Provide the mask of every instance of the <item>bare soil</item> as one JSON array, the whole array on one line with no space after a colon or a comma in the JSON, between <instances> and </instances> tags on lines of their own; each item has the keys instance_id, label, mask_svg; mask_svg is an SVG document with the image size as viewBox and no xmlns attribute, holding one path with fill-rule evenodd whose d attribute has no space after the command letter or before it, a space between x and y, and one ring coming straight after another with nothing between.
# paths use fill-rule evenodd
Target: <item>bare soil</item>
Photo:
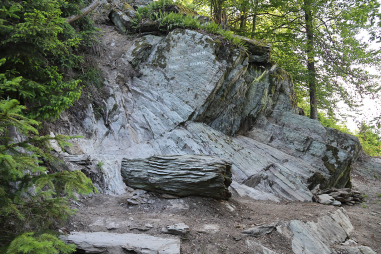
<instances>
[{"instance_id":1,"label":"bare soil","mask_svg":"<svg viewBox=\"0 0 381 254\"><path fill-rule=\"evenodd\" d=\"M339 208L333 206L314 203L286 202L272 202L248 200L240 198L235 195L228 201L218 201L210 198L200 197L187 197L175 199L163 199L159 193L149 193L148 203L137 205L129 205L126 200L132 196L132 191L120 196L113 196L100 194L81 199L72 206L78 209L75 216L71 218L66 228L70 231L80 231L93 232L98 231L120 233L143 233L151 235L165 237L169 236L161 232L161 228L183 222L190 227L190 233L181 238L181 253L185 254L222 253L237 254L242 253L253 253L253 250L248 247L247 240L253 240L278 253L293 253L291 247L291 241L276 231L257 239L240 233L245 229L275 222L286 222L291 220L316 221L318 217L334 211ZM378 196L381 192L381 186L380 181L368 180L353 176L354 188L367 195L366 200L363 204L345 207L355 228L350 237L362 245L370 246L376 252L381 253L381 200ZM150 224L152 228L144 232L146 224Z\"/></svg>"}]
</instances>

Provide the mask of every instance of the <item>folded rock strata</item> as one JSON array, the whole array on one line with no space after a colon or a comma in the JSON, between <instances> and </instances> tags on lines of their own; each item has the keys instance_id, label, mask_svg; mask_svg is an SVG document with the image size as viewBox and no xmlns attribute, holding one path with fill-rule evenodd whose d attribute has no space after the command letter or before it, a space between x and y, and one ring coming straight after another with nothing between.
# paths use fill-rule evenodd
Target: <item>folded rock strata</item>
<instances>
[{"instance_id":1,"label":"folded rock strata","mask_svg":"<svg viewBox=\"0 0 381 254\"><path fill-rule=\"evenodd\" d=\"M320 183L322 188L339 187L350 187L350 167L361 147L356 138L322 126L319 122L299 115L291 77L271 62L266 64L250 61L251 54L265 55L271 51L268 46L253 41L249 53L234 47L221 40L196 31L177 29L162 36L146 35L134 40L131 47L118 54L110 52L109 63L100 66L105 76L104 86L110 95L102 104L107 117L95 117L99 110L89 103L80 126L73 126L68 115L62 114L61 119L65 124L53 127L54 132L86 136L73 142L88 154L94 163L102 162L102 170L105 193L123 193L125 188L120 172L122 159L134 160L163 155L212 155L232 162L232 190L240 195L258 199L277 201L281 199L307 201L312 201L311 189ZM136 68L138 75L125 72L131 67ZM127 39L122 35L118 35L121 41Z\"/></svg>"}]
</instances>

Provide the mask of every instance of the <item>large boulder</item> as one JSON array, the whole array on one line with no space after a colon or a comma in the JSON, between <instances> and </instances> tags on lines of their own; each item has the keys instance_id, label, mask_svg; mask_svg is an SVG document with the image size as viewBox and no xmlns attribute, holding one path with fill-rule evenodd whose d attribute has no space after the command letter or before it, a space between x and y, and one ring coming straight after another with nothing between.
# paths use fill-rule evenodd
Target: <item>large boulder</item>
<instances>
[{"instance_id":1,"label":"large boulder","mask_svg":"<svg viewBox=\"0 0 381 254\"><path fill-rule=\"evenodd\" d=\"M201 196L212 197L218 199L228 199L231 195L228 188L231 183L231 163L225 160L213 156L197 155L176 155L174 156L156 156L145 159L123 159L121 167L121 172L123 179L127 186L135 188L181 196Z\"/></svg>"}]
</instances>

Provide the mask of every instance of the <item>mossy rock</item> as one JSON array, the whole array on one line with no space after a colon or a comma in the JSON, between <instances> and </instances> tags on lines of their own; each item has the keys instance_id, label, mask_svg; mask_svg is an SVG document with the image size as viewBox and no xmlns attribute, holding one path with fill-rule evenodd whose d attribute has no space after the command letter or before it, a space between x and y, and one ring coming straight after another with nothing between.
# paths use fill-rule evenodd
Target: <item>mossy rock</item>
<instances>
[{"instance_id":1,"label":"mossy rock","mask_svg":"<svg viewBox=\"0 0 381 254\"><path fill-rule=\"evenodd\" d=\"M267 54L271 52L271 45L264 42L237 35L234 35L239 38L246 44L248 49L247 50L250 54L255 55L259 55L259 56Z\"/></svg>"},{"instance_id":2,"label":"mossy rock","mask_svg":"<svg viewBox=\"0 0 381 254\"><path fill-rule=\"evenodd\" d=\"M133 7L127 3L125 3L121 6L123 7L121 8L123 12L125 12L129 17L134 18L136 15L136 13Z\"/></svg>"},{"instance_id":3,"label":"mossy rock","mask_svg":"<svg viewBox=\"0 0 381 254\"><path fill-rule=\"evenodd\" d=\"M179 5L169 5L165 7L165 11L170 12L174 12L187 15L193 16L200 15L197 12L187 7Z\"/></svg>"}]
</instances>

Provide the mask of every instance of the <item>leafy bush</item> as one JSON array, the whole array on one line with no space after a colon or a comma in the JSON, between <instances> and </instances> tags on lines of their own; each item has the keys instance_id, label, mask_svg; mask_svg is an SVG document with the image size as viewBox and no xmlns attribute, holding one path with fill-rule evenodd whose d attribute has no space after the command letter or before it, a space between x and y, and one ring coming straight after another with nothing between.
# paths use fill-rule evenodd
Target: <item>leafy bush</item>
<instances>
[{"instance_id":1,"label":"leafy bush","mask_svg":"<svg viewBox=\"0 0 381 254\"><path fill-rule=\"evenodd\" d=\"M360 126L359 131L356 135L359 139L362 145L363 149L368 155L373 156L381 156L381 136L377 133L375 132L375 128L367 125L365 123L361 123Z\"/></svg>"}]
</instances>

